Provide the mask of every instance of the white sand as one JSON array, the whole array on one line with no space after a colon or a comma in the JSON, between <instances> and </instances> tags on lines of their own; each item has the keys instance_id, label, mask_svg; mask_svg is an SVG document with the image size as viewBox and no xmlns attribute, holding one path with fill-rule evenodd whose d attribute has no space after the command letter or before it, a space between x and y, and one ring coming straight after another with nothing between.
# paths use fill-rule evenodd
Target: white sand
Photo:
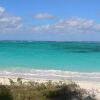
<instances>
[{"instance_id":1,"label":"white sand","mask_svg":"<svg viewBox=\"0 0 100 100\"><path fill-rule=\"evenodd\" d=\"M92 82L86 81L78 81L75 83L79 84L80 87L85 89L90 93L94 93L95 94L97 99L100 100L100 82L94 82L90 81Z\"/></svg>"},{"instance_id":2,"label":"white sand","mask_svg":"<svg viewBox=\"0 0 100 100\"><path fill-rule=\"evenodd\" d=\"M94 82L90 81L75 81L81 88L85 89L90 93L94 93L95 94L97 99L100 100L100 82L96 82L92 81ZM10 85L9 78L10 78L15 82L17 82L17 78L15 77L0 77L0 84L6 85ZM34 79L36 78L32 79L28 79L24 78L23 81L24 82L33 81L43 83L41 82L46 82L49 80L45 79ZM53 82L59 82L60 80L53 80ZM66 80L66 81L64 79L64 82L67 82L70 80ZM62 80L61 80L61 81L62 81Z\"/></svg>"}]
</instances>

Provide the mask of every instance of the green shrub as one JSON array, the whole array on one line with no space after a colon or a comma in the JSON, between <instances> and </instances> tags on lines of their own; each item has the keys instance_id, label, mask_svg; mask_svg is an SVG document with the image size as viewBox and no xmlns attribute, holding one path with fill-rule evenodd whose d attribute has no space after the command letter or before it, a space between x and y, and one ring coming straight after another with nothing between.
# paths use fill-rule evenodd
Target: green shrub
<instances>
[{"instance_id":1,"label":"green shrub","mask_svg":"<svg viewBox=\"0 0 100 100\"><path fill-rule=\"evenodd\" d=\"M82 89L76 84L73 82L72 82L68 84L61 82L57 83L51 82L53 81L49 81L45 83L31 82L33 81L31 81L26 84L24 84L23 85L22 80L23 79L19 78L17 79L17 83L10 79L11 85L6 86L2 85L0 85L0 100L96 100L95 98L89 95L86 91L87 90ZM84 96L85 94L85 98Z\"/></svg>"},{"instance_id":2,"label":"green shrub","mask_svg":"<svg viewBox=\"0 0 100 100\"><path fill-rule=\"evenodd\" d=\"M9 89L5 86L4 85L0 85L0 100L13 100L12 95L10 91L10 89Z\"/></svg>"}]
</instances>

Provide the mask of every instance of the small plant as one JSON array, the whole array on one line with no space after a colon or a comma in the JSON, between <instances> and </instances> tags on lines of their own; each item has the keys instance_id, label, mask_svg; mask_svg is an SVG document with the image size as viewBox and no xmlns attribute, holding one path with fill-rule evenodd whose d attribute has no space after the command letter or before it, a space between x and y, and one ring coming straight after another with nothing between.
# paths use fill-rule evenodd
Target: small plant
<instances>
[{"instance_id":1,"label":"small plant","mask_svg":"<svg viewBox=\"0 0 100 100\"><path fill-rule=\"evenodd\" d=\"M17 78L17 83L18 85L22 85L23 84L22 81L23 78Z\"/></svg>"},{"instance_id":2,"label":"small plant","mask_svg":"<svg viewBox=\"0 0 100 100\"><path fill-rule=\"evenodd\" d=\"M15 85L15 82L11 79L9 78L10 85Z\"/></svg>"}]
</instances>

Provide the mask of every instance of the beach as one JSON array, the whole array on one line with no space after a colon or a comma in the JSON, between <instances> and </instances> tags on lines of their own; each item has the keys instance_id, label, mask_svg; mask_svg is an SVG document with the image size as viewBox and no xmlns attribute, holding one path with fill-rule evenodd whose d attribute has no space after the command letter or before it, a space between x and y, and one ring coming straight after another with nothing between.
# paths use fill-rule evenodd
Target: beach
<instances>
[{"instance_id":1,"label":"beach","mask_svg":"<svg viewBox=\"0 0 100 100\"><path fill-rule=\"evenodd\" d=\"M9 0L9 2L6 0L0 0L0 100L8 100L8 96L10 100L68 100L100 100L100 0L29 0L23 1L25 0Z\"/></svg>"},{"instance_id":2,"label":"beach","mask_svg":"<svg viewBox=\"0 0 100 100\"><path fill-rule=\"evenodd\" d=\"M23 78L23 82L34 81L41 82L45 82L49 80L55 81L58 82L60 81L67 82L73 81L77 83L75 84L79 84L80 87L85 89L90 92L96 94L96 97L99 98L98 100L100 100L100 67L100 43L98 42L44 42L26 41L0 41L0 83L4 85L9 85L9 78L14 80L16 83L17 78Z\"/></svg>"}]
</instances>

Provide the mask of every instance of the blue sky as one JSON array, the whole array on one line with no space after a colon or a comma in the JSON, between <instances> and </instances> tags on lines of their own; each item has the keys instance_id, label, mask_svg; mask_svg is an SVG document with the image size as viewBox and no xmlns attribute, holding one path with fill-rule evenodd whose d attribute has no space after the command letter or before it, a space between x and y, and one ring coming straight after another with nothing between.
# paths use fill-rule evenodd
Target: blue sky
<instances>
[{"instance_id":1,"label":"blue sky","mask_svg":"<svg viewBox=\"0 0 100 100\"><path fill-rule=\"evenodd\" d=\"M100 0L0 0L0 40L29 40L56 41L100 41Z\"/></svg>"}]
</instances>

